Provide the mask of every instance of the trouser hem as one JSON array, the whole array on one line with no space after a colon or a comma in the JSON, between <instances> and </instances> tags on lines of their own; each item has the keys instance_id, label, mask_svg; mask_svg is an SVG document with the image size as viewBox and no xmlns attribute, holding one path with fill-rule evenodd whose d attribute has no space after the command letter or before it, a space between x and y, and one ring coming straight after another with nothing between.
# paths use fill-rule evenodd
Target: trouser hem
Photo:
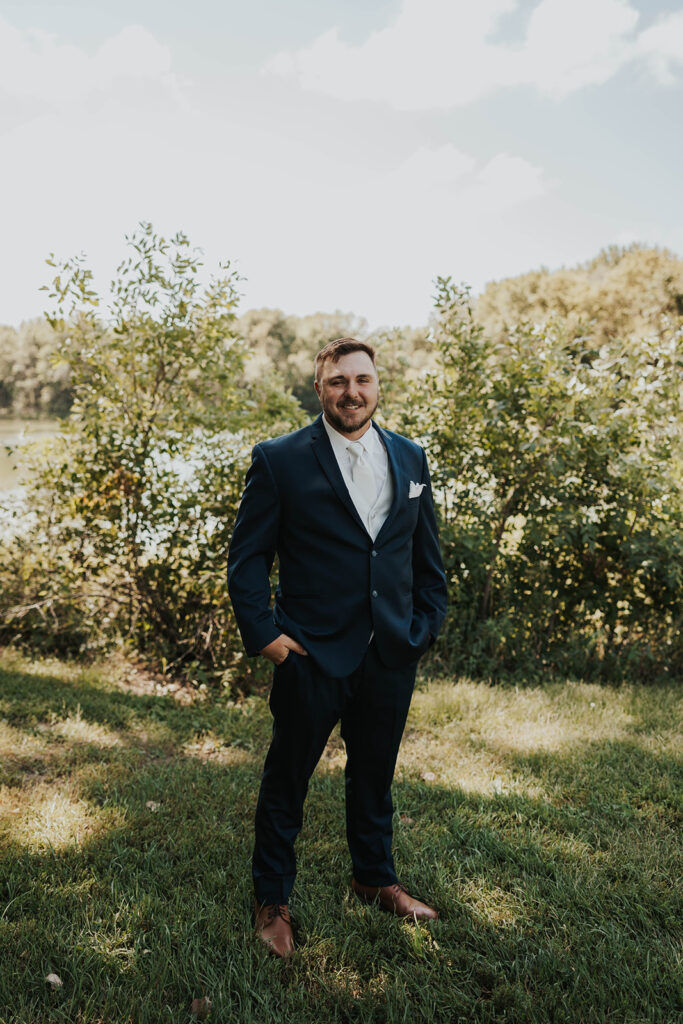
<instances>
[{"instance_id":1,"label":"trouser hem","mask_svg":"<svg viewBox=\"0 0 683 1024\"><path fill-rule=\"evenodd\" d=\"M353 877L357 883L365 886L381 888L393 885L397 883L398 879L395 873L382 875L368 873L366 872L356 872L354 869Z\"/></svg>"},{"instance_id":2,"label":"trouser hem","mask_svg":"<svg viewBox=\"0 0 683 1024\"><path fill-rule=\"evenodd\" d=\"M259 905L265 905L276 904L280 905L288 903L293 886L293 881L283 879L278 882L277 880L262 880L259 882L254 881L254 895L256 900Z\"/></svg>"}]
</instances>

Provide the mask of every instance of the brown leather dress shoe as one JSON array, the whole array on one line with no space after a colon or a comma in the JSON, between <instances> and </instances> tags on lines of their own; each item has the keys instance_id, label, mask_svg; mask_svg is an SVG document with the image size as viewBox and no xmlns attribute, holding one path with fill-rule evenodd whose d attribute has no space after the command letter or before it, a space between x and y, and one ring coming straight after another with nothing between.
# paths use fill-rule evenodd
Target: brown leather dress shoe
<instances>
[{"instance_id":1,"label":"brown leather dress shoe","mask_svg":"<svg viewBox=\"0 0 683 1024\"><path fill-rule=\"evenodd\" d=\"M352 878L352 890L364 903L377 903L381 909L402 918L414 917L420 920L437 920L439 915L437 911L409 895L405 887L399 882L389 886L379 887L362 885Z\"/></svg>"},{"instance_id":2,"label":"brown leather dress shoe","mask_svg":"<svg viewBox=\"0 0 683 1024\"><path fill-rule=\"evenodd\" d=\"M255 899L254 904L254 921L256 934L268 946L275 955L285 958L291 955L294 950L293 932L288 908L286 904L259 904Z\"/></svg>"}]
</instances>

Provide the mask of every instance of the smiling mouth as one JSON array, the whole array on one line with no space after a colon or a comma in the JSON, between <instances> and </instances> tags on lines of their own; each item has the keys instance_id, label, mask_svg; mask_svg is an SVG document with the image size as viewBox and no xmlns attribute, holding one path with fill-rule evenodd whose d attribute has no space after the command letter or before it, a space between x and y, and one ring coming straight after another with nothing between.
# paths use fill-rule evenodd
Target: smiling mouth
<instances>
[{"instance_id":1,"label":"smiling mouth","mask_svg":"<svg viewBox=\"0 0 683 1024\"><path fill-rule=\"evenodd\" d=\"M346 403L341 406L341 408L353 411L364 407L364 404L350 404Z\"/></svg>"}]
</instances>

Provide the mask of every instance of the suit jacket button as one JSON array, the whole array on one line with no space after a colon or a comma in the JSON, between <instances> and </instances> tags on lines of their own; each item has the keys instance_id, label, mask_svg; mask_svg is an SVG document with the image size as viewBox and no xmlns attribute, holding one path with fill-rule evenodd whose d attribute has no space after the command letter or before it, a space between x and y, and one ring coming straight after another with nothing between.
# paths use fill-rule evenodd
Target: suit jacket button
<instances>
[{"instance_id":1,"label":"suit jacket button","mask_svg":"<svg viewBox=\"0 0 683 1024\"><path fill-rule=\"evenodd\" d=\"M373 590L372 593L372 597L375 598L378 596L378 592L375 590Z\"/></svg>"},{"instance_id":2,"label":"suit jacket button","mask_svg":"<svg viewBox=\"0 0 683 1024\"><path fill-rule=\"evenodd\" d=\"M378 552L377 551L373 549L371 553L372 557L377 557Z\"/></svg>"}]
</instances>

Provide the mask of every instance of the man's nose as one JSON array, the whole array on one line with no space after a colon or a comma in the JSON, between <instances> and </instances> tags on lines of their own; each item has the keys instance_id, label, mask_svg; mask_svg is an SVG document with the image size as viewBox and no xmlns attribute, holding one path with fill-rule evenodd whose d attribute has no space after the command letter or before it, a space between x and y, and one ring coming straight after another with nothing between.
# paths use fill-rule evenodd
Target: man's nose
<instances>
[{"instance_id":1,"label":"man's nose","mask_svg":"<svg viewBox=\"0 0 683 1024\"><path fill-rule=\"evenodd\" d=\"M357 398L359 393L357 384L353 382L349 382L346 388L346 397Z\"/></svg>"}]
</instances>

